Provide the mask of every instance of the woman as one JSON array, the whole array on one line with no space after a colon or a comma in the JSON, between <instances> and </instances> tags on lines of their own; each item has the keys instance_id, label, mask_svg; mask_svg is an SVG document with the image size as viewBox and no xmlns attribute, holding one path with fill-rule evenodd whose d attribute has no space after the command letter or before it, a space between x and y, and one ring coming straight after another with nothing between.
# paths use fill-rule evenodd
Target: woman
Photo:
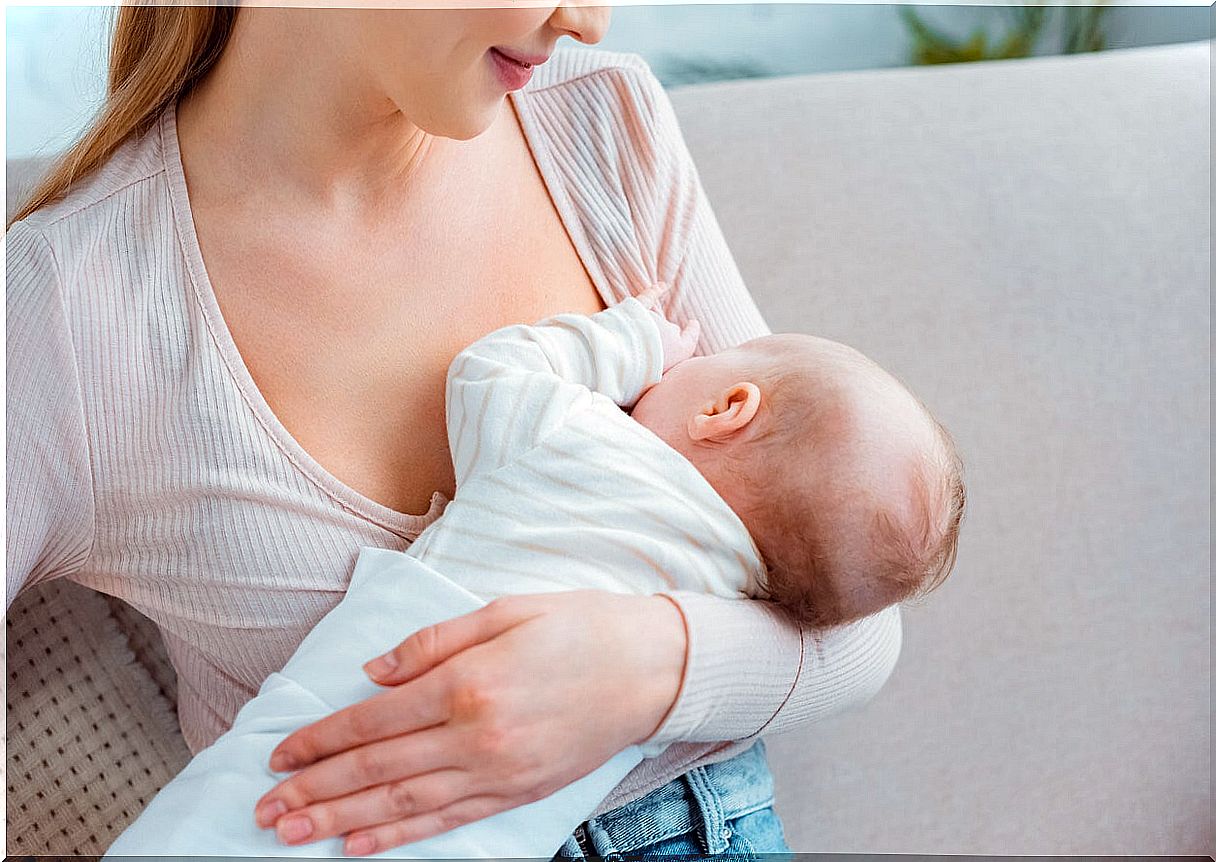
<instances>
[{"instance_id":1,"label":"woman","mask_svg":"<svg viewBox=\"0 0 1216 862\"><path fill-rule=\"evenodd\" d=\"M121 9L113 43L109 100L98 122L40 187L9 231L9 591L61 576L123 598L159 624L179 676L179 717L192 750L207 746L341 595L360 545L404 549L455 493L443 420L443 372L457 350L492 329L565 311L594 312L657 281L669 282L668 317L701 320L703 353L767 332L717 228L661 87L637 58L591 52L551 54L560 36L595 44L609 22L607 9L564 4L549 8L454 10L336 10L145 7ZM897 610L831 633L800 632L760 603L677 593L644 597L574 592L507 599L410 639L374 668L387 692L294 734L279 747L271 767L298 770L255 817L291 845L344 834L349 854L379 852L518 805L587 773L620 748L642 740L678 742L639 766L566 845L563 854L785 850L758 733L794 727L869 697L889 675L899 648ZM419 692L440 718L445 735L419 735Z\"/></svg>"}]
</instances>

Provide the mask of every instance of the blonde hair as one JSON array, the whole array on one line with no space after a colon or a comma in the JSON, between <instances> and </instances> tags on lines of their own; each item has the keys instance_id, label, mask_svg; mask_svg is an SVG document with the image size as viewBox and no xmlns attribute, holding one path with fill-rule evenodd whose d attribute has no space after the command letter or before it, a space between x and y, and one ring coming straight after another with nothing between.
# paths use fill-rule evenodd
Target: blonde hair
<instances>
[{"instance_id":1,"label":"blonde hair","mask_svg":"<svg viewBox=\"0 0 1216 862\"><path fill-rule=\"evenodd\" d=\"M100 168L128 138L147 130L164 109L183 95L211 69L228 42L238 9L234 5L176 6L135 5L118 8L111 44L106 101L97 119L81 138L58 160L7 224L11 225L67 194L73 184Z\"/></svg>"}]
</instances>

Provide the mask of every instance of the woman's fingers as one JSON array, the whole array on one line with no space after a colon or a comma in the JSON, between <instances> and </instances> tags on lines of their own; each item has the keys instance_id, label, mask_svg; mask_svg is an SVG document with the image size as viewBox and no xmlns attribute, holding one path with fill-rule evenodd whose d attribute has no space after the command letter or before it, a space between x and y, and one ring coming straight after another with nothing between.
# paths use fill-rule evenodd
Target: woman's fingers
<instances>
[{"instance_id":1,"label":"woman's fingers","mask_svg":"<svg viewBox=\"0 0 1216 862\"><path fill-rule=\"evenodd\" d=\"M351 833L345 840L344 851L347 855L360 856L381 852L396 847L416 842L498 813L518 804L494 796L477 796L460 800L442 809L418 816L392 822Z\"/></svg>"},{"instance_id":2,"label":"woman's fingers","mask_svg":"<svg viewBox=\"0 0 1216 862\"><path fill-rule=\"evenodd\" d=\"M489 645L478 645L455 659L456 664L436 670L373 699L390 703L427 699L442 703L447 717L442 723L329 756L284 781L259 801L254 814L259 826L273 825L282 842L300 844L440 809L465 796L493 794L504 800L498 811L537 799L538 788L557 785L542 784L534 775L544 756L530 749L518 750L515 716L531 714L526 702L501 685L507 672L481 654Z\"/></svg>"},{"instance_id":3,"label":"woman's fingers","mask_svg":"<svg viewBox=\"0 0 1216 862\"><path fill-rule=\"evenodd\" d=\"M281 843L292 845L313 842L358 830L415 817L442 810L469 795L469 776L464 770L445 769L363 790L353 794L289 812L275 823L276 834Z\"/></svg>"},{"instance_id":4,"label":"woman's fingers","mask_svg":"<svg viewBox=\"0 0 1216 862\"><path fill-rule=\"evenodd\" d=\"M449 749L454 745L447 728L440 726L363 746L323 760L304 769L279 784L260 799L255 806L255 821L260 828L270 828L282 814L304 808L320 800L337 799L371 787L409 779L437 769L450 763Z\"/></svg>"},{"instance_id":5,"label":"woman's fingers","mask_svg":"<svg viewBox=\"0 0 1216 862\"><path fill-rule=\"evenodd\" d=\"M447 718L446 686L441 674L427 674L407 684L387 691L334 713L291 734L273 750L269 764L271 769L279 772L300 770L323 758L369 743L437 725Z\"/></svg>"},{"instance_id":6,"label":"woman's fingers","mask_svg":"<svg viewBox=\"0 0 1216 862\"><path fill-rule=\"evenodd\" d=\"M399 685L420 675L466 649L494 638L526 617L518 600L498 599L477 610L417 631L395 648L364 665L364 669L374 682L383 685Z\"/></svg>"},{"instance_id":7,"label":"woman's fingers","mask_svg":"<svg viewBox=\"0 0 1216 862\"><path fill-rule=\"evenodd\" d=\"M260 812L260 820L273 822L287 840L305 844L323 833L348 836L348 852L370 853L419 840L506 809L527 804L587 774L623 748L652 734L675 701L688 647L682 617L673 602L661 596L636 596L582 590L502 599L458 622L453 641L473 644L419 676L293 734L279 747L302 771L284 782L292 805L307 800L303 808L289 809L284 798L267 793L268 806L278 802L280 809ZM433 731L452 733L436 743L437 760L418 767L425 754L401 754L395 765L389 759L356 752L393 743L409 743ZM389 805L386 787L396 786L398 808L434 806L432 810L369 825ZM433 787L422 782L428 776L451 771L467 774L465 787ZM318 772L319 759L344 761L332 771ZM360 797L360 802L336 804L347 797ZM373 849L357 849L368 838Z\"/></svg>"}]
</instances>

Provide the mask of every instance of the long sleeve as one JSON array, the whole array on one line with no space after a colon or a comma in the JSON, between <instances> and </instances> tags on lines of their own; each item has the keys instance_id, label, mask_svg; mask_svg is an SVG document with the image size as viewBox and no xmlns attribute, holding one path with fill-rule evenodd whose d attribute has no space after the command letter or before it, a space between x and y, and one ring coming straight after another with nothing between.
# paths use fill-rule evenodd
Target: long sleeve
<instances>
[{"instance_id":1,"label":"long sleeve","mask_svg":"<svg viewBox=\"0 0 1216 862\"><path fill-rule=\"evenodd\" d=\"M631 297L594 315L559 314L532 325L513 325L493 331L458 353L449 367L445 396L449 442L458 485L474 475L491 471L535 446L573 412L590 406L596 397L607 398L621 407L631 407L645 390L662 378L663 346L655 315L636 299Z\"/></svg>"},{"instance_id":2,"label":"long sleeve","mask_svg":"<svg viewBox=\"0 0 1216 862\"><path fill-rule=\"evenodd\" d=\"M86 562L93 540L94 513L92 480L77 367L52 251L43 236L19 222L6 235L7 391L7 551L6 608L21 588L36 582L73 573Z\"/></svg>"},{"instance_id":3,"label":"long sleeve","mask_svg":"<svg viewBox=\"0 0 1216 862\"><path fill-rule=\"evenodd\" d=\"M650 741L657 742L726 740L791 729L869 699L880 689L894 668L901 645L900 613L896 606L846 627L825 631L801 630L764 602L733 600L687 592L669 594L681 608L688 629L689 645L684 681L674 708ZM635 73L650 125L639 144L655 172L656 208L646 217L648 255L655 263L655 279L668 282L667 318L682 325L692 316L702 325L701 352L713 353L771 332L746 288L710 206L664 89L647 69Z\"/></svg>"}]
</instances>

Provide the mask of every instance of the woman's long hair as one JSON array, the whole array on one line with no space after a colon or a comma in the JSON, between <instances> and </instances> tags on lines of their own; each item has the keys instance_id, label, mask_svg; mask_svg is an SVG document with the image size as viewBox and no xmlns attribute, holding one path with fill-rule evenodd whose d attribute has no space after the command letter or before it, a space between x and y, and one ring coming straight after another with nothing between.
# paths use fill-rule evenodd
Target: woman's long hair
<instances>
[{"instance_id":1,"label":"woman's long hair","mask_svg":"<svg viewBox=\"0 0 1216 862\"><path fill-rule=\"evenodd\" d=\"M52 168L9 222L9 226L66 194L74 182L84 178L104 164L126 139L149 128L162 111L199 81L219 58L230 36L237 12L236 5L186 6L121 6L117 12L109 61L107 97L101 113L85 134Z\"/></svg>"}]
</instances>

